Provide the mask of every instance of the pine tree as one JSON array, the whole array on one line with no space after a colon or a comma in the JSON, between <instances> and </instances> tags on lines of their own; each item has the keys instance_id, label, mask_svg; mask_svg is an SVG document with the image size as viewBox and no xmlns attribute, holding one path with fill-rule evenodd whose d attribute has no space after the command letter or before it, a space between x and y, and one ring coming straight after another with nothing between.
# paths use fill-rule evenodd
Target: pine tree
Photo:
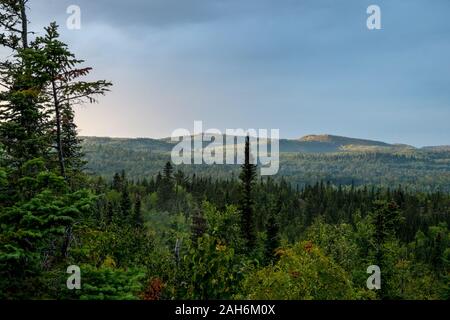
<instances>
[{"instance_id":1,"label":"pine tree","mask_svg":"<svg viewBox=\"0 0 450 320\"><path fill-rule=\"evenodd\" d=\"M269 218L267 222L265 250L266 252L266 261L270 263L274 261L275 255L275 250L280 247L279 231L279 227L278 222L276 217L280 214L282 203L281 196L279 196L274 207L270 212Z\"/></svg>"},{"instance_id":2,"label":"pine tree","mask_svg":"<svg viewBox=\"0 0 450 320\"><path fill-rule=\"evenodd\" d=\"M158 190L158 198L160 202L160 207L165 209L168 208L168 203L170 199L171 201L174 191L174 184L173 169L172 165L170 161L168 161L165 166L163 170L163 174L161 178L160 177L160 182ZM158 181L158 176L157 179Z\"/></svg>"},{"instance_id":3,"label":"pine tree","mask_svg":"<svg viewBox=\"0 0 450 320\"><path fill-rule=\"evenodd\" d=\"M63 151L63 158L65 159L66 163L65 167L68 167L71 171L72 175L76 175L80 173L84 167L86 163L84 159L84 155L81 144L83 140L78 136L77 127L74 121L74 113L72 108L66 108L62 110L61 119L61 127Z\"/></svg>"},{"instance_id":4,"label":"pine tree","mask_svg":"<svg viewBox=\"0 0 450 320\"><path fill-rule=\"evenodd\" d=\"M247 136L245 143L245 161L241 168L240 178L241 182L241 190L239 206L242 218L242 234L247 243L246 244L249 249L253 249L256 241L256 235L254 219L254 199L253 190L256 177L256 165L251 163L250 142L249 136Z\"/></svg>"},{"instance_id":5,"label":"pine tree","mask_svg":"<svg viewBox=\"0 0 450 320\"><path fill-rule=\"evenodd\" d=\"M59 40L58 26L52 22L49 27L45 28L46 34L42 37L38 37L29 45L40 58L34 60L33 67L37 77L45 80L46 85L42 93L47 107L52 113L54 128L53 139L57 153L60 173L63 177L66 177L67 170L80 170L83 162L80 150L80 141L77 137L76 126L73 120L73 107L87 102L91 103L96 102L96 96L103 95L110 90L109 89L112 84L104 80L89 82L78 80L90 74L93 68L87 67L81 68L80 65L85 61L75 58L74 54L70 52L66 44Z\"/></svg>"},{"instance_id":6,"label":"pine tree","mask_svg":"<svg viewBox=\"0 0 450 320\"><path fill-rule=\"evenodd\" d=\"M19 182L20 199L11 205L2 206L0 212L0 299L39 298L46 294L39 291L43 287L42 274L64 259L70 245L70 240L67 236L67 230L70 234L71 227L76 219L90 211L93 203L92 195L84 190L70 193L67 184L62 177L45 170L44 161L39 159L28 161L23 167L24 178Z\"/></svg>"},{"instance_id":7,"label":"pine tree","mask_svg":"<svg viewBox=\"0 0 450 320\"><path fill-rule=\"evenodd\" d=\"M25 4L26 0L7 1L3 0L0 4L0 45L11 50L12 59L0 61L0 116L0 141L3 145L9 159L9 166L16 170L29 160L40 157L44 157L48 154L47 143L47 116L40 95L44 84L42 78L36 77L32 64L37 57L36 53L28 49L28 23Z\"/></svg>"},{"instance_id":8,"label":"pine tree","mask_svg":"<svg viewBox=\"0 0 450 320\"><path fill-rule=\"evenodd\" d=\"M168 161L165 166L163 170L163 177L166 182L174 183L173 182L173 167L170 161Z\"/></svg>"},{"instance_id":9,"label":"pine tree","mask_svg":"<svg viewBox=\"0 0 450 320\"><path fill-rule=\"evenodd\" d=\"M141 211L142 203L140 195L136 195L135 200L133 211L134 213L134 217L133 221L135 226L138 227L142 227L144 223L142 213Z\"/></svg>"},{"instance_id":10,"label":"pine tree","mask_svg":"<svg viewBox=\"0 0 450 320\"><path fill-rule=\"evenodd\" d=\"M123 188L123 181L121 175L118 175L120 174L116 172L113 177L112 188L113 189L119 192L121 192Z\"/></svg>"},{"instance_id":11,"label":"pine tree","mask_svg":"<svg viewBox=\"0 0 450 320\"><path fill-rule=\"evenodd\" d=\"M187 179L183 171L179 170L174 174L174 178L175 180L176 186L179 186L184 187L187 183Z\"/></svg>"},{"instance_id":12,"label":"pine tree","mask_svg":"<svg viewBox=\"0 0 450 320\"><path fill-rule=\"evenodd\" d=\"M132 203L131 200L129 191L127 186L124 186L122 193L120 208L121 208L121 218L125 221L130 220L131 216Z\"/></svg>"}]
</instances>

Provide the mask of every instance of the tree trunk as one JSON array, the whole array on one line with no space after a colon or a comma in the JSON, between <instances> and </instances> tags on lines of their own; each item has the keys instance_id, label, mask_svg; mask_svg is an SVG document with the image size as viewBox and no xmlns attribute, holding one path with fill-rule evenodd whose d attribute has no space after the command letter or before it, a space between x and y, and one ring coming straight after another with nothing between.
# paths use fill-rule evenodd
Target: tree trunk
<instances>
[{"instance_id":1,"label":"tree trunk","mask_svg":"<svg viewBox=\"0 0 450 320\"><path fill-rule=\"evenodd\" d=\"M20 17L22 26L22 30L21 34L23 47L24 49L28 48L28 22L26 13L26 9L25 5L26 1L25 0L21 0L20 3Z\"/></svg>"}]
</instances>

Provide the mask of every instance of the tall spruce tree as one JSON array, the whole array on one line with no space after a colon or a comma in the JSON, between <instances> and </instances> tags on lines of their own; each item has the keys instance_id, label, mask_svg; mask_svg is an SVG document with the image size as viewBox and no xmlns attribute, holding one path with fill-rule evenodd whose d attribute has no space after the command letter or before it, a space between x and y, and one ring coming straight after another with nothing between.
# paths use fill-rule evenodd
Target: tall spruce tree
<instances>
[{"instance_id":1,"label":"tall spruce tree","mask_svg":"<svg viewBox=\"0 0 450 320\"><path fill-rule=\"evenodd\" d=\"M253 191L256 178L256 165L251 163L250 140L249 136L247 136L245 142L245 161L241 168L240 178L241 182L241 187L239 207L242 219L242 226L241 224L243 238L246 239L246 245L248 249L253 249L256 243L256 234L254 218L254 198Z\"/></svg>"},{"instance_id":2,"label":"tall spruce tree","mask_svg":"<svg viewBox=\"0 0 450 320\"><path fill-rule=\"evenodd\" d=\"M162 208L166 209L168 206L168 202L172 197L174 193L174 186L173 167L170 161L168 161L165 166L163 170L163 175L159 178L160 180L160 184L158 190L158 196L160 203L161 208Z\"/></svg>"},{"instance_id":3,"label":"tall spruce tree","mask_svg":"<svg viewBox=\"0 0 450 320\"><path fill-rule=\"evenodd\" d=\"M143 227L144 222L142 214L142 202L141 197L138 193L135 198L133 212L134 220L133 222L135 226L136 227L140 228Z\"/></svg>"},{"instance_id":4,"label":"tall spruce tree","mask_svg":"<svg viewBox=\"0 0 450 320\"><path fill-rule=\"evenodd\" d=\"M386 244L390 241L396 239L396 233L402 221L398 205L394 202L383 201L379 200L374 202L375 209L372 215L372 222L374 225L373 245L374 243L374 256L376 264L380 267L383 276L381 289L378 293L381 298L384 299L391 298L391 283L393 268L389 258L389 251L386 247Z\"/></svg>"},{"instance_id":5,"label":"tall spruce tree","mask_svg":"<svg viewBox=\"0 0 450 320\"><path fill-rule=\"evenodd\" d=\"M100 95L105 95L113 84L104 80L87 82L80 79L90 74L93 68L87 67L79 67L84 61L76 58L74 54L70 52L66 44L59 40L58 26L52 22L49 27L45 28L46 34L38 38L29 46L40 55L40 59L35 59L33 67L39 73L39 78L45 79L46 85L42 93L46 106L52 113L53 129L53 141L57 154L59 169L62 176L66 177L67 170L79 170L83 163L80 148L80 141L77 137L76 126L73 120L73 107L87 102L92 103L97 102L96 97Z\"/></svg>"},{"instance_id":6,"label":"tall spruce tree","mask_svg":"<svg viewBox=\"0 0 450 320\"><path fill-rule=\"evenodd\" d=\"M28 50L28 23L26 11L26 0L0 0L0 45L10 50L11 54L0 62L0 118L0 142L4 146L9 162L9 168L18 169L29 160L40 157L45 157L48 151L47 144L47 116L40 95L43 85L42 78L37 77L31 65L33 61L37 59L36 53Z\"/></svg>"}]
</instances>

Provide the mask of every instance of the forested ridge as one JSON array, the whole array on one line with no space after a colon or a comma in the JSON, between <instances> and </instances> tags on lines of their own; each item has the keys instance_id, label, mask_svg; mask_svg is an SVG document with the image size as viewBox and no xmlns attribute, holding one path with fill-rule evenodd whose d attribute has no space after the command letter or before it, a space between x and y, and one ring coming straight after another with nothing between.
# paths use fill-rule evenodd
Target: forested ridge
<instances>
[{"instance_id":1,"label":"forested ridge","mask_svg":"<svg viewBox=\"0 0 450 320\"><path fill-rule=\"evenodd\" d=\"M357 186L372 185L385 188L401 186L409 190L433 192L450 192L450 152L444 147L432 147L421 149L413 149L409 147L397 146L380 149L372 149L367 146L346 145L346 147L336 151L335 145L330 152L317 152L317 150L330 150L327 146L320 147L321 142L314 142L314 146L307 152L303 151L297 152L292 145L299 143L291 140L281 140L280 145L280 168L277 178L282 177L294 185L304 186L314 184L318 181L329 182L336 186L343 185L353 185ZM95 175L100 175L110 181L115 173L124 169L130 178L137 179L143 176L155 176L170 158L170 154L173 144L158 139L123 139L113 138L83 137L82 147L87 161L86 172ZM240 168L234 165L188 165L179 167L187 174L195 174L207 177L211 176L224 179L231 174L238 176Z\"/></svg>"},{"instance_id":2,"label":"forested ridge","mask_svg":"<svg viewBox=\"0 0 450 320\"><path fill-rule=\"evenodd\" d=\"M0 44L11 52L0 61L0 254L0 299L7 299L315 299L448 299L450 274L450 196L448 188L448 155L445 151L423 155L389 154L380 152L313 154L286 153L279 177L259 177L257 166L250 163L250 140L245 143L245 163L241 166L172 166L166 151L152 152L98 145L102 152L94 153L83 144L74 121L74 106L95 101L111 89L112 84L106 80L88 81L84 78L94 70L78 59L60 39L57 24L51 23L39 37L29 33L26 0L0 0ZM367 289L367 267L378 265L381 271L381 290ZM81 288L72 290L67 287L67 266L79 266L81 271ZM372 171L368 178L357 180L358 175L347 175L343 168L354 165L353 172L360 170L359 178ZM382 183L377 183L378 172L385 177Z\"/></svg>"}]
</instances>

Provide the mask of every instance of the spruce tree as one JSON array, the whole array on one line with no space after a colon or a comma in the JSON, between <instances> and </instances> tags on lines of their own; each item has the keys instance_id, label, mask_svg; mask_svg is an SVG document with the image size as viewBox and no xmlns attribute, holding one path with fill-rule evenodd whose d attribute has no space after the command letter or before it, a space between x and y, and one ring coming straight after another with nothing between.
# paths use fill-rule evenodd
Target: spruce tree
<instances>
[{"instance_id":1,"label":"spruce tree","mask_svg":"<svg viewBox=\"0 0 450 320\"><path fill-rule=\"evenodd\" d=\"M134 217L133 222L136 227L142 227L144 223L142 214L141 209L142 211L142 201L140 195L136 195L134 205L133 212Z\"/></svg>"},{"instance_id":2,"label":"spruce tree","mask_svg":"<svg viewBox=\"0 0 450 320\"><path fill-rule=\"evenodd\" d=\"M266 244L265 242L266 261L269 263L275 261L275 250L280 247L279 229L279 225L276 217L280 214L282 205L282 200L280 195L277 200L274 206L269 213L270 215L266 227Z\"/></svg>"},{"instance_id":3,"label":"spruce tree","mask_svg":"<svg viewBox=\"0 0 450 320\"><path fill-rule=\"evenodd\" d=\"M124 186L122 193L120 208L121 206L121 212L122 216L121 217L123 220L124 221L128 220L129 221L131 217L132 202L131 200L129 191L127 186Z\"/></svg>"},{"instance_id":4,"label":"spruce tree","mask_svg":"<svg viewBox=\"0 0 450 320\"><path fill-rule=\"evenodd\" d=\"M43 85L43 79L36 76L31 64L37 59L36 53L28 49L28 23L25 4L27 0L1 0L0 5L0 45L11 51L10 57L0 61L0 141L3 145L9 159L9 168L18 169L29 160L40 157L44 157L48 154L47 143L47 116L40 96Z\"/></svg>"},{"instance_id":5,"label":"spruce tree","mask_svg":"<svg viewBox=\"0 0 450 320\"><path fill-rule=\"evenodd\" d=\"M93 69L89 67L80 67L85 62L76 58L74 54L70 52L66 44L59 40L58 26L52 22L49 27L45 28L45 35L37 38L30 45L34 52L39 55L39 59L34 60L33 68L39 78L45 80L45 86L42 94L47 108L51 111L53 124L53 140L57 155L60 174L66 178L68 170L77 171L81 169L83 162L80 150L80 141L77 137L76 126L73 120L73 107L87 102L92 103L97 102L96 97L109 91L111 83L103 80L88 82L80 79L88 76Z\"/></svg>"},{"instance_id":6,"label":"spruce tree","mask_svg":"<svg viewBox=\"0 0 450 320\"><path fill-rule=\"evenodd\" d=\"M157 180L159 179L160 183L158 189L158 196L160 203L161 208L166 209L168 208L168 201L173 198L172 197L174 192L174 186L173 167L170 161L168 161L165 166L163 170L163 175L159 178L157 176Z\"/></svg>"},{"instance_id":7,"label":"spruce tree","mask_svg":"<svg viewBox=\"0 0 450 320\"><path fill-rule=\"evenodd\" d=\"M241 182L240 188L241 188L239 205L242 221L242 226L241 224L243 238L246 239L246 244L248 249L253 249L256 242L256 235L254 217L254 199L253 190L256 177L256 165L251 163L250 142L249 136L247 136L245 142L245 161L241 168L240 178Z\"/></svg>"}]
</instances>

